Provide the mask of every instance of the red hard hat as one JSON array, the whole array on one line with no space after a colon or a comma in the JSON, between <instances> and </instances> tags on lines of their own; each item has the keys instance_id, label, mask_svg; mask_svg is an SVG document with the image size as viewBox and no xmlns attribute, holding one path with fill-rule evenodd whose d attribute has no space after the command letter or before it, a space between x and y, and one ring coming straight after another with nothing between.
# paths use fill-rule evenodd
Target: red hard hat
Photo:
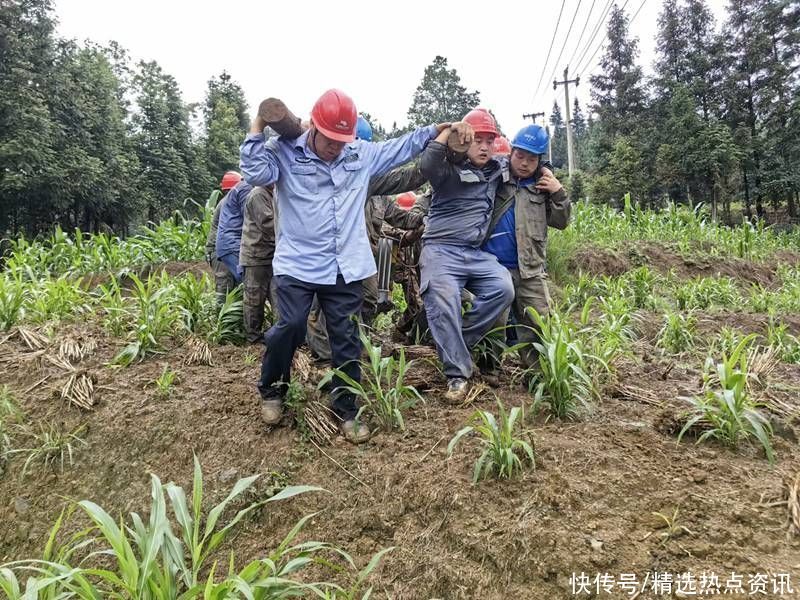
<instances>
[{"instance_id":1,"label":"red hard hat","mask_svg":"<svg viewBox=\"0 0 800 600\"><path fill-rule=\"evenodd\" d=\"M462 120L470 124L475 133L488 133L497 136L499 135L495 120L489 112L483 108L476 108L467 113Z\"/></svg>"},{"instance_id":2,"label":"red hard hat","mask_svg":"<svg viewBox=\"0 0 800 600\"><path fill-rule=\"evenodd\" d=\"M407 192L402 194L401 194L396 197L396 204L401 208L405 210L410 210L414 205L416 201L416 195L412 192Z\"/></svg>"},{"instance_id":3,"label":"red hard hat","mask_svg":"<svg viewBox=\"0 0 800 600\"><path fill-rule=\"evenodd\" d=\"M242 176L238 172L232 171L227 171L223 176L221 181L220 186L223 191L229 190L238 184L242 180Z\"/></svg>"},{"instance_id":4,"label":"red hard hat","mask_svg":"<svg viewBox=\"0 0 800 600\"><path fill-rule=\"evenodd\" d=\"M351 98L339 89L329 89L316 102L311 113L311 119L317 130L330 139L341 142L351 142L355 140L358 114L355 105Z\"/></svg>"},{"instance_id":5,"label":"red hard hat","mask_svg":"<svg viewBox=\"0 0 800 600\"><path fill-rule=\"evenodd\" d=\"M493 154L502 155L509 155L511 152L511 146L507 138L503 136L498 136L494 139L493 146Z\"/></svg>"}]
</instances>

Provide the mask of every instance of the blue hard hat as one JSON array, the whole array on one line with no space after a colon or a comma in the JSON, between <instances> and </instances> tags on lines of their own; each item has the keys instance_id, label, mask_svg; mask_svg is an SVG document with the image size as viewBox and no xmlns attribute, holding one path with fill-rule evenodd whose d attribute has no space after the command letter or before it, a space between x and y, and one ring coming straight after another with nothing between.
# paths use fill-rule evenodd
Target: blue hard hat
<instances>
[{"instance_id":1,"label":"blue hard hat","mask_svg":"<svg viewBox=\"0 0 800 600\"><path fill-rule=\"evenodd\" d=\"M372 129L370 125L367 120L360 116L359 116L357 120L356 134L356 138L366 141L371 141L373 136Z\"/></svg>"},{"instance_id":2,"label":"blue hard hat","mask_svg":"<svg viewBox=\"0 0 800 600\"><path fill-rule=\"evenodd\" d=\"M525 127L520 130L514 138L511 144L512 148L518 148L536 154L543 154L547 152L549 140L549 135L543 127L533 124Z\"/></svg>"}]
</instances>

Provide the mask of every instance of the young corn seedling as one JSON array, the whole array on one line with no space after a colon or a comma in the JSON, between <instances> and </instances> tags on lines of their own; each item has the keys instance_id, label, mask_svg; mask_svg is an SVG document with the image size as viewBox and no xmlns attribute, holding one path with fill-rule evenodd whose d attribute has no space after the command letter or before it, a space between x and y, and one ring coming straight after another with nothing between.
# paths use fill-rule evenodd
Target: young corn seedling
<instances>
[{"instance_id":1,"label":"young corn seedling","mask_svg":"<svg viewBox=\"0 0 800 600\"><path fill-rule=\"evenodd\" d=\"M77 317L90 310L87 300L88 294L81 289L82 278L74 279L66 274L55 278L49 276L31 288L32 296L28 310L30 320L35 323L64 320L73 317Z\"/></svg>"},{"instance_id":2,"label":"young corn seedling","mask_svg":"<svg viewBox=\"0 0 800 600\"><path fill-rule=\"evenodd\" d=\"M136 275L130 275L133 286L132 292L136 305L136 310L132 313L135 329L133 333L134 340L112 359L112 365L128 366L135 360L140 360L153 353L161 352L163 340L172 333L175 317L173 288L166 273L162 272L160 277L150 276L144 284Z\"/></svg>"},{"instance_id":3,"label":"young corn seedling","mask_svg":"<svg viewBox=\"0 0 800 600\"><path fill-rule=\"evenodd\" d=\"M374 346L366 333L362 330L359 336L368 356L368 361L361 361L361 382L357 382L341 369L332 369L320 380L319 389L327 386L335 376L344 382L345 391L361 399L362 405L361 411L371 415L385 431L405 430L403 412L424 399L415 388L405 384L406 375L414 361L407 363L402 347L398 359L393 356L381 357L381 346Z\"/></svg>"},{"instance_id":4,"label":"young corn seedling","mask_svg":"<svg viewBox=\"0 0 800 600\"><path fill-rule=\"evenodd\" d=\"M761 444L770 463L774 462L774 454L771 443L772 427L769 421L760 410L761 406L750 397L748 390L748 374L747 351L756 336L750 335L741 340L729 356L724 354L721 362L717 362L711 356L706 359L704 379L704 393L700 396L687 399L690 405L689 417L678 437L678 442L693 427L699 426L704 432L697 438L697 443L710 439L716 439L725 444L735 448L742 442L754 438Z\"/></svg>"},{"instance_id":5,"label":"young corn seedling","mask_svg":"<svg viewBox=\"0 0 800 600\"><path fill-rule=\"evenodd\" d=\"M505 354L509 351L509 347L505 341L507 327L503 326L491 330L482 337L472 349L472 355L473 359L479 368L483 371L493 371L501 366L502 360Z\"/></svg>"},{"instance_id":6,"label":"young corn seedling","mask_svg":"<svg viewBox=\"0 0 800 600\"><path fill-rule=\"evenodd\" d=\"M777 324L770 320L767 331L767 342L770 347L774 348L781 361L792 364L800 364L800 339L788 332L788 327L785 323Z\"/></svg>"},{"instance_id":7,"label":"young corn seedling","mask_svg":"<svg viewBox=\"0 0 800 600\"><path fill-rule=\"evenodd\" d=\"M277 546L238 571L234 570L235 556L231 551L227 569L218 567L219 563L212 560L243 519L269 505L304 493L323 490L310 486L290 486L265 499L250 503L244 499L259 476L239 479L224 500L207 511L203 510L203 476L196 458L194 484L188 499L186 490L174 483L162 484L157 475L151 475L151 503L146 520L132 512L126 521L116 519L96 503L86 500L77 503L77 507L87 515L95 527L78 532L61 545L58 540L65 513L60 516L51 530L42 559L19 561L0 566L0 588L13 600L28 598L136 598L142 600L160 600L164 598L205 598L211 600L242 598L279 598L302 597L354 599L370 597L371 588L359 595L367 580L389 548L375 554L367 566L359 571L349 553L330 544L310 540L296 541L313 514L301 518ZM347 587L318 579L322 568L335 575L338 581L352 581ZM24 576L28 588L24 596L19 576L34 570L36 577ZM306 583L305 570L314 566L315 583ZM245 504L228 519L221 518L231 506ZM82 551L89 544L100 549L86 557ZM82 557L79 567L71 564L76 553Z\"/></svg>"},{"instance_id":8,"label":"young corn seedling","mask_svg":"<svg viewBox=\"0 0 800 600\"><path fill-rule=\"evenodd\" d=\"M163 400L169 399L171 397L177 377L178 373L170 369L169 366L165 365L161 374L155 381L156 390L157 396Z\"/></svg>"},{"instance_id":9,"label":"young corn seedling","mask_svg":"<svg viewBox=\"0 0 800 600\"><path fill-rule=\"evenodd\" d=\"M646 266L642 266L626 274L625 278L629 288L629 293L633 306L638 309L651 309L655 308L655 287L659 279L657 274L652 271Z\"/></svg>"},{"instance_id":10,"label":"young corn seedling","mask_svg":"<svg viewBox=\"0 0 800 600\"><path fill-rule=\"evenodd\" d=\"M596 320L594 324L590 323L591 299L585 304L581 313L581 323L583 327L579 333L589 351L586 356L589 367L588 371L593 380L600 380L608 376L614 368L615 361L622 355L629 352L629 346L635 335L633 311L626 298L621 296L606 298L601 298L600 305L603 314Z\"/></svg>"},{"instance_id":11,"label":"young corn seedling","mask_svg":"<svg viewBox=\"0 0 800 600\"><path fill-rule=\"evenodd\" d=\"M208 275L204 273L198 278L191 273L187 273L175 281L175 289L176 299L180 315L181 324L188 333L200 333L201 329L206 327L213 317L215 309L215 294Z\"/></svg>"},{"instance_id":12,"label":"young corn seedling","mask_svg":"<svg viewBox=\"0 0 800 600\"><path fill-rule=\"evenodd\" d=\"M652 512L651 514L659 519L664 524L659 528L664 530L658 535L661 539L661 544L664 545L671 540L684 534L694 535L689 529L678 522L680 508L676 507L671 515L660 512ZM645 538L649 537L656 531L651 531Z\"/></svg>"},{"instance_id":13,"label":"young corn seedling","mask_svg":"<svg viewBox=\"0 0 800 600\"><path fill-rule=\"evenodd\" d=\"M674 354L679 354L687 351L693 348L695 344L696 328L696 316L692 313L669 312L664 315L664 322L657 336L656 345L667 352Z\"/></svg>"},{"instance_id":14,"label":"young corn seedling","mask_svg":"<svg viewBox=\"0 0 800 600\"><path fill-rule=\"evenodd\" d=\"M739 343L745 337L737 330L727 326L723 326L720 330L716 340L713 341L709 350L709 354L714 355L712 354L730 355Z\"/></svg>"},{"instance_id":15,"label":"young corn seedling","mask_svg":"<svg viewBox=\"0 0 800 600\"><path fill-rule=\"evenodd\" d=\"M72 465L75 447L87 446L85 440L79 436L83 430L83 426L70 433L65 432L51 424L44 426L40 426L40 432L32 434L34 445L28 448L20 448L9 451L7 455L22 453L27 455L20 477L24 478L31 466L36 463L41 463L45 468L49 467L55 471L57 466L59 471L63 472L66 464Z\"/></svg>"},{"instance_id":16,"label":"young corn seedling","mask_svg":"<svg viewBox=\"0 0 800 600\"><path fill-rule=\"evenodd\" d=\"M575 325L566 318L555 312L543 319L532 307L527 307L528 314L538 327L539 342L533 343L539 354L539 365L526 370L524 374L530 378L530 390L534 396L534 408L545 407L552 416L561 419L577 418L583 409L589 409L595 392L595 385L590 376L587 362L588 358L578 337ZM594 356L591 360L601 360Z\"/></svg>"},{"instance_id":17,"label":"young corn seedling","mask_svg":"<svg viewBox=\"0 0 800 600\"><path fill-rule=\"evenodd\" d=\"M741 301L740 295L736 286L732 279L725 277L709 277L707 278L699 278L685 283L676 289L675 294L679 310L683 311L694 309L705 310L713 306L724 307L734 306Z\"/></svg>"},{"instance_id":18,"label":"young corn seedling","mask_svg":"<svg viewBox=\"0 0 800 600\"><path fill-rule=\"evenodd\" d=\"M227 293L224 301L210 327L206 336L209 342L216 344L240 344L244 342L245 337L244 333L242 288L240 286Z\"/></svg>"},{"instance_id":19,"label":"young corn seedling","mask_svg":"<svg viewBox=\"0 0 800 600\"><path fill-rule=\"evenodd\" d=\"M18 276L8 275L0 272L0 331L6 331L23 320L25 313L24 307L27 295L25 282Z\"/></svg>"},{"instance_id":20,"label":"young corn seedling","mask_svg":"<svg viewBox=\"0 0 800 600\"><path fill-rule=\"evenodd\" d=\"M535 468L534 446L527 432L519 431L524 417L521 407L514 407L507 413L498 398L498 418L488 411L478 410L470 418L467 425L457 432L448 445L447 452L450 457L456 445L467 434L473 432L478 433L482 451L475 463L473 474L473 484L491 475L501 478L510 478L523 469L523 459Z\"/></svg>"}]
</instances>

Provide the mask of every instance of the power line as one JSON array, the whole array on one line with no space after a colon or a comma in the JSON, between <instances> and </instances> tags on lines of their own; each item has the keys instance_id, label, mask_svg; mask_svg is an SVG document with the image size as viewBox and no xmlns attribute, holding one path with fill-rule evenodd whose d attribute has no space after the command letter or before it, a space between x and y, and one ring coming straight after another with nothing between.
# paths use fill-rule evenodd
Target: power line
<instances>
[{"instance_id":1,"label":"power line","mask_svg":"<svg viewBox=\"0 0 800 600\"><path fill-rule=\"evenodd\" d=\"M608 0L605 7L601 13L600 17L593 29L591 36L578 57L577 64L581 64L589 48L591 47L607 17L614 0Z\"/></svg>"},{"instance_id":2,"label":"power line","mask_svg":"<svg viewBox=\"0 0 800 600\"><path fill-rule=\"evenodd\" d=\"M589 59L589 60L584 66L583 70L579 71L582 76L592 63L592 61L597 53L604 44L606 35L601 42L601 43L595 50L593 54ZM640 12L647 0L642 0L638 8L633 15L630 20L628 24L630 26L636 18ZM625 4L623 5L622 9L623 11L625 7L629 1L626 0Z\"/></svg>"},{"instance_id":3,"label":"power line","mask_svg":"<svg viewBox=\"0 0 800 600\"><path fill-rule=\"evenodd\" d=\"M567 64L573 64L573 61L577 53L579 48L585 32L589 22L596 2L596 0L592 0L592 4L589 11L585 22L578 39L576 43L574 51Z\"/></svg>"},{"instance_id":4,"label":"power line","mask_svg":"<svg viewBox=\"0 0 800 600\"><path fill-rule=\"evenodd\" d=\"M569 28L560 52L558 57L554 63L553 69L550 76L548 80L554 78L556 68L560 60L567 42L579 10L582 0L578 0L578 2L575 13L570 24Z\"/></svg>"},{"instance_id":5,"label":"power line","mask_svg":"<svg viewBox=\"0 0 800 600\"><path fill-rule=\"evenodd\" d=\"M558 17L557 23L550 46L548 50L547 56L545 62L542 67L542 73L539 81L535 89L534 96L534 100L537 98L539 90L541 86L549 59L554 43L560 23L560 21L566 1L567 0L562 0L562 5Z\"/></svg>"},{"instance_id":6,"label":"power line","mask_svg":"<svg viewBox=\"0 0 800 600\"><path fill-rule=\"evenodd\" d=\"M604 43L607 39L608 35L608 31L606 28L606 32L601 39L599 43L590 57L586 62L579 61L579 65L583 65L578 67L579 74L583 75L584 71L591 65L592 61ZM629 0L625 0L620 10L623 12L629 1Z\"/></svg>"}]
</instances>

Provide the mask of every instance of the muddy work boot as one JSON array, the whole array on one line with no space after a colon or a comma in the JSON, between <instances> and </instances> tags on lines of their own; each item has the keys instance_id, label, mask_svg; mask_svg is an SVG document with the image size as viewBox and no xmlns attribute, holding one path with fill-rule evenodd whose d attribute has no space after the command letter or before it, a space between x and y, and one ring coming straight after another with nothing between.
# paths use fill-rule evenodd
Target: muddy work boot
<instances>
[{"instance_id":1,"label":"muddy work boot","mask_svg":"<svg viewBox=\"0 0 800 600\"><path fill-rule=\"evenodd\" d=\"M283 414L283 405L281 399L262 399L261 404L261 417L263 422L267 425L276 425L281 421Z\"/></svg>"},{"instance_id":2,"label":"muddy work boot","mask_svg":"<svg viewBox=\"0 0 800 600\"><path fill-rule=\"evenodd\" d=\"M369 440L371 433L367 425L354 419L344 421L340 424L340 428L346 440L354 444L360 444Z\"/></svg>"},{"instance_id":3,"label":"muddy work boot","mask_svg":"<svg viewBox=\"0 0 800 600\"><path fill-rule=\"evenodd\" d=\"M447 391L444 395L444 400L449 404L457 405L462 403L465 399L468 392L469 386L468 380L461 378L449 378L447 386Z\"/></svg>"}]
</instances>

